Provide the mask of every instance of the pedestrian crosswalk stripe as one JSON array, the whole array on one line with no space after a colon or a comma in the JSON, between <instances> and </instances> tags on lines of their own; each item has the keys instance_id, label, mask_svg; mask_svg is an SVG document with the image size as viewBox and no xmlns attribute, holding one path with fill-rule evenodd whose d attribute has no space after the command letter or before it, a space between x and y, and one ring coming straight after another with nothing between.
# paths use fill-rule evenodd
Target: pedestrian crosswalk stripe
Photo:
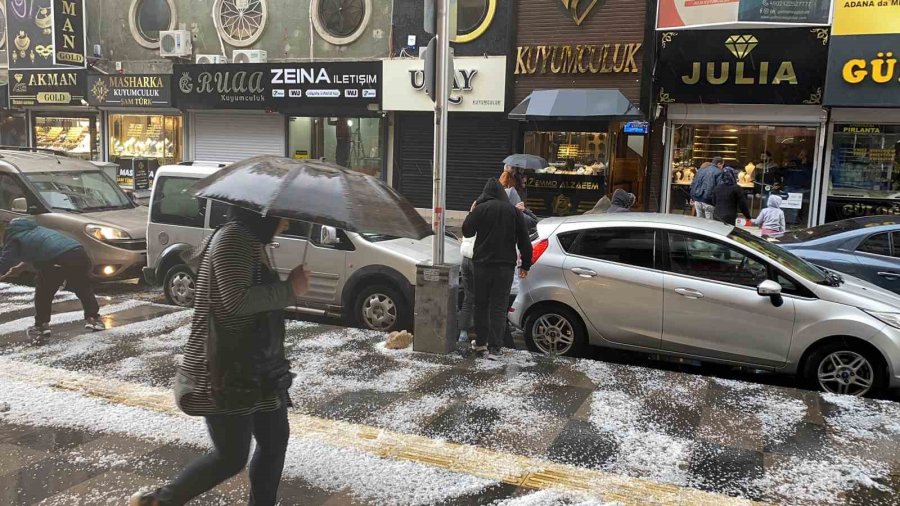
<instances>
[{"instance_id":1,"label":"pedestrian crosswalk stripe","mask_svg":"<svg viewBox=\"0 0 900 506\"><path fill-rule=\"evenodd\" d=\"M533 489L561 489L587 493L605 501L618 501L627 505L688 504L702 506L730 506L763 504L747 500L643 479L630 477L487 449L471 445L451 443L416 435L400 433L374 427L295 413L290 413L291 428L293 436L318 440L337 447L358 450L378 457L404 460ZM0 358L0 379L46 385L119 404L161 412L173 416L186 416L176 407L170 390L131 383L95 375Z\"/></svg>"}]
</instances>

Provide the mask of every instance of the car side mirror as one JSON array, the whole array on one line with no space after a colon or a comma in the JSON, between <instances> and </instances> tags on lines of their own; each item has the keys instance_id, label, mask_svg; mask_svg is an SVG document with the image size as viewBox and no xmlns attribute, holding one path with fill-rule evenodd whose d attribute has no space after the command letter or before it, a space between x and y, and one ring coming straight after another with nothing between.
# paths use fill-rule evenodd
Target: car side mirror
<instances>
[{"instance_id":1,"label":"car side mirror","mask_svg":"<svg viewBox=\"0 0 900 506\"><path fill-rule=\"evenodd\" d=\"M757 292L761 296L770 297L774 306L779 307L783 304L782 289L781 285L775 281L771 280L765 280L758 285Z\"/></svg>"},{"instance_id":2,"label":"car side mirror","mask_svg":"<svg viewBox=\"0 0 900 506\"><path fill-rule=\"evenodd\" d=\"M26 198L16 198L12 200L11 211L15 213L25 214L29 212Z\"/></svg>"},{"instance_id":3,"label":"car side mirror","mask_svg":"<svg viewBox=\"0 0 900 506\"><path fill-rule=\"evenodd\" d=\"M337 229L333 227L327 226L322 226L320 232L319 244L325 246L335 246L339 244L339 241L337 235Z\"/></svg>"}]
</instances>

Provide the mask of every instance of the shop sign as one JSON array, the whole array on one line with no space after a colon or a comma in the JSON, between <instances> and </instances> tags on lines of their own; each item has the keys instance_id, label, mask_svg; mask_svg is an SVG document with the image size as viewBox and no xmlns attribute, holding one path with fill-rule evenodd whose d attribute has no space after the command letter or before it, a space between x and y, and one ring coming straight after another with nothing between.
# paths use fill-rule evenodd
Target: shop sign
<instances>
[{"instance_id":1,"label":"shop sign","mask_svg":"<svg viewBox=\"0 0 900 506\"><path fill-rule=\"evenodd\" d=\"M659 89L658 102L663 103L748 103L771 104L821 104L825 78L823 62L828 58L828 28L792 28L772 30L722 30L667 32L661 35L658 71L659 75Z\"/></svg>"},{"instance_id":2,"label":"shop sign","mask_svg":"<svg viewBox=\"0 0 900 506\"><path fill-rule=\"evenodd\" d=\"M146 108L171 106L171 75L123 75L118 74L114 75L88 75L88 103L93 106L108 107L139 107Z\"/></svg>"},{"instance_id":3,"label":"shop sign","mask_svg":"<svg viewBox=\"0 0 900 506\"><path fill-rule=\"evenodd\" d=\"M842 125L838 127L837 131L841 133L860 134L881 134L881 127L873 125Z\"/></svg>"},{"instance_id":4,"label":"shop sign","mask_svg":"<svg viewBox=\"0 0 900 506\"><path fill-rule=\"evenodd\" d=\"M86 68L84 0L54 0L43 2L38 2L31 0L0 0L6 2L6 30L8 42L9 69L45 69L69 67Z\"/></svg>"},{"instance_id":5,"label":"shop sign","mask_svg":"<svg viewBox=\"0 0 900 506\"><path fill-rule=\"evenodd\" d=\"M641 59L638 55L643 43L614 43L598 45L542 45L518 46L515 75L534 74L594 74L617 73L636 73L640 71L638 63Z\"/></svg>"},{"instance_id":6,"label":"shop sign","mask_svg":"<svg viewBox=\"0 0 900 506\"><path fill-rule=\"evenodd\" d=\"M369 104L380 104L382 63L378 61L336 62L224 65L174 65L174 89L176 106L183 108L210 109L216 108L285 110L310 105L326 106L330 104L355 105L366 108Z\"/></svg>"},{"instance_id":7,"label":"shop sign","mask_svg":"<svg viewBox=\"0 0 900 506\"><path fill-rule=\"evenodd\" d=\"M576 26L580 26L601 0L560 0L563 6L570 14Z\"/></svg>"},{"instance_id":8,"label":"shop sign","mask_svg":"<svg viewBox=\"0 0 900 506\"><path fill-rule=\"evenodd\" d=\"M895 107L900 106L900 66L897 61L900 56L900 33L891 35L863 35L832 37L828 63L828 73L824 104L831 106L846 106Z\"/></svg>"},{"instance_id":9,"label":"shop sign","mask_svg":"<svg viewBox=\"0 0 900 506\"><path fill-rule=\"evenodd\" d=\"M672 30L741 23L746 23L828 25L831 18L831 8L832 0L659 0L657 23L657 30Z\"/></svg>"},{"instance_id":10,"label":"shop sign","mask_svg":"<svg viewBox=\"0 0 900 506\"><path fill-rule=\"evenodd\" d=\"M888 34L900 33L900 0L835 0L835 9L832 30L832 36L857 35Z\"/></svg>"},{"instance_id":11,"label":"shop sign","mask_svg":"<svg viewBox=\"0 0 900 506\"><path fill-rule=\"evenodd\" d=\"M582 212L593 207L602 196L601 182L603 178L579 175L557 174L535 174L526 177L526 190L530 208L537 214L541 216L565 216Z\"/></svg>"},{"instance_id":12,"label":"shop sign","mask_svg":"<svg viewBox=\"0 0 900 506\"><path fill-rule=\"evenodd\" d=\"M9 103L11 107L22 106L47 105L81 105L85 98L86 88L85 84L86 70L19 70L11 71Z\"/></svg>"},{"instance_id":13,"label":"shop sign","mask_svg":"<svg viewBox=\"0 0 900 506\"><path fill-rule=\"evenodd\" d=\"M505 107L506 83L506 56L491 56L489 57L458 57L454 59L455 72L453 90L449 99L450 112L503 112ZM433 111L434 105L426 93L424 83L424 60L416 58L383 60L383 73L385 82L382 106L385 111Z\"/></svg>"},{"instance_id":14,"label":"shop sign","mask_svg":"<svg viewBox=\"0 0 900 506\"><path fill-rule=\"evenodd\" d=\"M887 215L896 216L900 216L900 201L892 199L878 199L864 198L838 197L828 196L826 206L826 221L829 222L852 218L856 218L870 216L882 216Z\"/></svg>"},{"instance_id":15,"label":"shop sign","mask_svg":"<svg viewBox=\"0 0 900 506\"><path fill-rule=\"evenodd\" d=\"M53 24L53 63L58 66L86 68L85 50L86 46L86 25L83 0L52 0Z\"/></svg>"}]
</instances>

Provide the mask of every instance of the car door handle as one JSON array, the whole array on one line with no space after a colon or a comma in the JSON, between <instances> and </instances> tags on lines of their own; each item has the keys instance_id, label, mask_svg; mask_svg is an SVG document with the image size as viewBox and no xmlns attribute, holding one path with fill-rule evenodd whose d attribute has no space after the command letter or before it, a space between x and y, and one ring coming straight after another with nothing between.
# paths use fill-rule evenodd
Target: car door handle
<instances>
[{"instance_id":1,"label":"car door handle","mask_svg":"<svg viewBox=\"0 0 900 506\"><path fill-rule=\"evenodd\" d=\"M685 288L676 288L674 291L678 294L687 298L692 299L700 299L704 297L704 295L701 291Z\"/></svg>"},{"instance_id":2,"label":"car door handle","mask_svg":"<svg viewBox=\"0 0 900 506\"><path fill-rule=\"evenodd\" d=\"M888 271L881 271L883 272L878 272L877 275L892 280L900 278L900 273Z\"/></svg>"},{"instance_id":3,"label":"car door handle","mask_svg":"<svg viewBox=\"0 0 900 506\"><path fill-rule=\"evenodd\" d=\"M597 276L597 272L593 271L594 270L579 267L571 268L571 271L581 277L586 278L591 278Z\"/></svg>"},{"instance_id":4,"label":"car door handle","mask_svg":"<svg viewBox=\"0 0 900 506\"><path fill-rule=\"evenodd\" d=\"M280 243L278 242L271 242L269 245L269 247L273 249L277 249L280 248Z\"/></svg>"}]
</instances>

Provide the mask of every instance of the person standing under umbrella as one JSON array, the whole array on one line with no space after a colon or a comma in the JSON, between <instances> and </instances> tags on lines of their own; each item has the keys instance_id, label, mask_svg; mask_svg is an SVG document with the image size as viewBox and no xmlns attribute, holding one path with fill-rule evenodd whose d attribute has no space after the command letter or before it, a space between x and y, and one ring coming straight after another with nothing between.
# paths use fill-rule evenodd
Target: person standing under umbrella
<instances>
[{"instance_id":1,"label":"person standing under umbrella","mask_svg":"<svg viewBox=\"0 0 900 506\"><path fill-rule=\"evenodd\" d=\"M308 277L301 264L291 272L287 281L280 281L268 261L264 247L280 232L287 228L287 220L262 215L232 206L228 222L215 232L201 249L196 298L190 336L176 378L175 394L178 406L188 415L205 417L213 448L212 452L194 461L171 482L156 490L137 492L131 499L130 506L159 506L182 505L240 472L246 466L252 437L256 439L256 448L250 463L250 505L274 505L282 473L289 434L287 407L291 403L286 392L293 379L283 346L285 328L283 309L308 289Z\"/></svg>"},{"instance_id":2,"label":"person standing under umbrella","mask_svg":"<svg viewBox=\"0 0 900 506\"><path fill-rule=\"evenodd\" d=\"M523 216L509 201L506 193L498 180L491 178L485 186L482 195L473 204L470 212L463 223L462 230L464 237L476 237L473 256L474 274L476 344L474 349L478 354L491 360L496 360L502 346L506 325L510 294L517 262L516 248L521 258L520 278L525 278L531 265L532 247Z\"/></svg>"}]
</instances>

